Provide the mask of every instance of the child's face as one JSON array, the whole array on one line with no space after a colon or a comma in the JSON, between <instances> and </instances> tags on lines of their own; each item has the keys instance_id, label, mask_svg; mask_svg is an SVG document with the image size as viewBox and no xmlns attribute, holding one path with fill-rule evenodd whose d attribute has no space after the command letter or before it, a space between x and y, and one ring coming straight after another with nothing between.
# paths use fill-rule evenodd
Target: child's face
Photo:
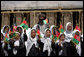
<instances>
[{"instance_id":1,"label":"child's face","mask_svg":"<svg viewBox=\"0 0 84 57\"><path fill-rule=\"evenodd\" d=\"M50 31L46 31L46 37L50 37Z\"/></svg>"},{"instance_id":2,"label":"child's face","mask_svg":"<svg viewBox=\"0 0 84 57\"><path fill-rule=\"evenodd\" d=\"M5 30L7 33L9 31L9 27L6 27Z\"/></svg>"},{"instance_id":3,"label":"child's face","mask_svg":"<svg viewBox=\"0 0 84 57\"><path fill-rule=\"evenodd\" d=\"M60 40L63 41L64 41L65 36L63 35L61 35Z\"/></svg>"},{"instance_id":4,"label":"child's face","mask_svg":"<svg viewBox=\"0 0 84 57\"><path fill-rule=\"evenodd\" d=\"M17 41L20 37L19 33L18 35L17 33L15 38Z\"/></svg>"},{"instance_id":5,"label":"child's face","mask_svg":"<svg viewBox=\"0 0 84 57\"><path fill-rule=\"evenodd\" d=\"M18 28L18 32L21 33L22 32L21 28Z\"/></svg>"},{"instance_id":6,"label":"child's face","mask_svg":"<svg viewBox=\"0 0 84 57\"><path fill-rule=\"evenodd\" d=\"M68 25L67 30L70 31L72 30L72 25Z\"/></svg>"},{"instance_id":7,"label":"child's face","mask_svg":"<svg viewBox=\"0 0 84 57\"><path fill-rule=\"evenodd\" d=\"M36 34L36 32L37 31L33 30L31 32L31 37L34 38L35 38Z\"/></svg>"}]
</instances>

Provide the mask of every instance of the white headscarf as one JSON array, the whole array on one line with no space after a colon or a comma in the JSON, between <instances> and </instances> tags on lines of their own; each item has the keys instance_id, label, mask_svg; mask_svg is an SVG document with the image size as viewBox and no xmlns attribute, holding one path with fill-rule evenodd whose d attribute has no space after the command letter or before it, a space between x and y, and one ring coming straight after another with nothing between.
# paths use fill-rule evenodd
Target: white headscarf
<instances>
[{"instance_id":1,"label":"white headscarf","mask_svg":"<svg viewBox=\"0 0 84 57\"><path fill-rule=\"evenodd\" d=\"M23 38L24 30L19 24L17 27L18 29L18 27L22 28L21 38Z\"/></svg>"},{"instance_id":2,"label":"white headscarf","mask_svg":"<svg viewBox=\"0 0 84 57\"><path fill-rule=\"evenodd\" d=\"M39 26L41 25L37 24L35 25L33 26L35 27L31 28L36 30L37 26L41 27ZM40 33L43 39L44 35L40 29Z\"/></svg>"},{"instance_id":3,"label":"white headscarf","mask_svg":"<svg viewBox=\"0 0 84 57\"><path fill-rule=\"evenodd\" d=\"M79 55L80 57L81 55L81 43L80 41L78 45L76 45L77 52ZM76 32L79 32L79 36L81 37L80 32L79 30L74 30L72 35L74 36Z\"/></svg>"},{"instance_id":4,"label":"white headscarf","mask_svg":"<svg viewBox=\"0 0 84 57\"><path fill-rule=\"evenodd\" d=\"M47 50L48 51L48 56L50 56L50 54L52 49L51 49L51 36L50 37L46 37L46 36L43 39L40 40L44 43L43 52L45 52ZM45 29L45 33L46 33L46 30L49 28ZM46 35L46 34L45 34Z\"/></svg>"},{"instance_id":5,"label":"white headscarf","mask_svg":"<svg viewBox=\"0 0 84 57\"><path fill-rule=\"evenodd\" d=\"M7 26L10 28L8 25L4 25L4 26L1 30L1 32L5 38L6 33L4 32L4 28ZM9 41L9 32L7 33L8 39ZM9 30L10 32L10 29Z\"/></svg>"},{"instance_id":6,"label":"white headscarf","mask_svg":"<svg viewBox=\"0 0 84 57\"><path fill-rule=\"evenodd\" d=\"M31 31L36 29L33 29L35 28L31 29L31 30L28 37L27 43L27 47L26 56L28 56L30 50L33 44L35 44L36 48L37 46L37 36L35 36L34 40L31 36Z\"/></svg>"},{"instance_id":7,"label":"white headscarf","mask_svg":"<svg viewBox=\"0 0 84 57\"><path fill-rule=\"evenodd\" d=\"M66 42L70 42L72 40L73 36L72 36L73 26L71 31L69 31L67 29L68 25L72 23L70 22L69 21L66 25L66 31L64 32L65 36L65 40Z\"/></svg>"},{"instance_id":8,"label":"white headscarf","mask_svg":"<svg viewBox=\"0 0 84 57\"><path fill-rule=\"evenodd\" d=\"M10 28L8 25L4 25L2 29L1 28L1 33L5 33L4 30L5 27L8 26ZM10 32L10 29L9 30Z\"/></svg>"},{"instance_id":9,"label":"white headscarf","mask_svg":"<svg viewBox=\"0 0 84 57\"><path fill-rule=\"evenodd\" d=\"M32 27L36 29L38 25L38 24L37 24Z\"/></svg>"}]
</instances>

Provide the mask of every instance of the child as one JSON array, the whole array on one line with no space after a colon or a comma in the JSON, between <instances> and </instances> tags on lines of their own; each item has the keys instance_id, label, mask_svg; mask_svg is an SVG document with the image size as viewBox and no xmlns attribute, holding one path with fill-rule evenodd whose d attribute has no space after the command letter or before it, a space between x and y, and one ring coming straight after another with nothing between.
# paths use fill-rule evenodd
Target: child
<instances>
[{"instance_id":1,"label":"child","mask_svg":"<svg viewBox=\"0 0 84 57\"><path fill-rule=\"evenodd\" d=\"M27 42L27 47L26 56L37 56L38 55L37 48L38 47L37 42L36 30L34 29L32 29L29 34Z\"/></svg>"},{"instance_id":2,"label":"child","mask_svg":"<svg viewBox=\"0 0 84 57\"><path fill-rule=\"evenodd\" d=\"M73 29L72 24L73 23L69 22L66 24L66 31L64 32L65 36L65 40L66 42L70 42L72 39L73 38L72 33Z\"/></svg>"},{"instance_id":3,"label":"child","mask_svg":"<svg viewBox=\"0 0 84 57\"><path fill-rule=\"evenodd\" d=\"M77 52L79 54L79 56L81 56L81 41L79 41L79 43L77 45L76 44L74 44L76 49L77 49ZM81 38L80 31L79 30L75 30L73 31L73 38L76 34L78 37ZM80 39L81 40L81 39Z\"/></svg>"},{"instance_id":4,"label":"child","mask_svg":"<svg viewBox=\"0 0 84 57\"><path fill-rule=\"evenodd\" d=\"M44 43L43 52L44 52L43 56L50 56L51 52L51 41L52 43L51 36L51 31L48 29L45 30L45 35L43 39L40 40Z\"/></svg>"},{"instance_id":5,"label":"child","mask_svg":"<svg viewBox=\"0 0 84 57\"><path fill-rule=\"evenodd\" d=\"M55 50L54 54L55 52L55 56L64 56L65 55L64 52L63 48L64 50L64 46L65 40L64 42L65 38L65 36L62 32L59 37L59 41L58 39L57 42L52 45L55 45L51 47Z\"/></svg>"},{"instance_id":6,"label":"child","mask_svg":"<svg viewBox=\"0 0 84 57\"><path fill-rule=\"evenodd\" d=\"M8 25L6 25L2 28L1 32L5 38L5 34L7 34L8 36L9 32L10 29Z\"/></svg>"},{"instance_id":7,"label":"child","mask_svg":"<svg viewBox=\"0 0 84 57\"><path fill-rule=\"evenodd\" d=\"M19 56L23 53L20 52L21 48L20 47L20 33L17 32L15 38L14 44L12 45L14 45L13 48L13 52L14 56Z\"/></svg>"}]
</instances>

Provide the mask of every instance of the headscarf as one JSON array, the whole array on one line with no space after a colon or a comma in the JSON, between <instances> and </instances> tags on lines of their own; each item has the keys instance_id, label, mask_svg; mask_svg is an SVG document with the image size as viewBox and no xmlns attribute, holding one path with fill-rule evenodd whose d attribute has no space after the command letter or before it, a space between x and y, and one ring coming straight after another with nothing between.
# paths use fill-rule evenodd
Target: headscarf
<instances>
[{"instance_id":1,"label":"headscarf","mask_svg":"<svg viewBox=\"0 0 84 57\"><path fill-rule=\"evenodd\" d=\"M42 39L41 40L44 44L43 51L44 53L47 49L48 53L48 55L49 57L52 49L51 48L51 35L50 37L46 37L46 36ZM49 28L45 29L45 33L46 33L46 32L48 29ZM45 34L45 35L46 35L47 34Z\"/></svg>"},{"instance_id":2,"label":"headscarf","mask_svg":"<svg viewBox=\"0 0 84 57\"><path fill-rule=\"evenodd\" d=\"M6 33L4 32L4 28L7 26L9 27L9 30L7 34L8 38L9 41L9 35L10 27L7 25L3 25L5 26L1 29L1 32L5 38Z\"/></svg>"},{"instance_id":3,"label":"headscarf","mask_svg":"<svg viewBox=\"0 0 84 57\"><path fill-rule=\"evenodd\" d=\"M41 25L37 24L35 25L33 26L35 27L31 28L36 30L37 26L41 27L39 26ZM44 35L41 30L40 28L40 33L43 39Z\"/></svg>"},{"instance_id":4,"label":"headscarf","mask_svg":"<svg viewBox=\"0 0 84 57\"><path fill-rule=\"evenodd\" d=\"M21 38L23 38L24 30L19 24L17 27L17 28L20 27L22 29Z\"/></svg>"},{"instance_id":5,"label":"headscarf","mask_svg":"<svg viewBox=\"0 0 84 57\"><path fill-rule=\"evenodd\" d=\"M65 40L66 42L70 42L71 41L73 37L72 35L73 27L71 31L68 31L67 28L70 23L71 25L71 22L68 22L66 25L66 31L64 32L65 36Z\"/></svg>"},{"instance_id":6,"label":"headscarf","mask_svg":"<svg viewBox=\"0 0 84 57\"><path fill-rule=\"evenodd\" d=\"M5 24L1 30L1 32L4 36L4 33L5 35L4 28L7 26L10 28L7 24L6 26ZM8 30L10 31L10 29ZM7 32L7 34L8 34L8 33Z\"/></svg>"},{"instance_id":7,"label":"headscarf","mask_svg":"<svg viewBox=\"0 0 84 57\"><path fill-rule=\"evenodd\" d=\"M27 57L33 44L35 44L35 47L37 47L37 36L35 36L34 40L31 36L31 31L36 29L32 28L29 34L27 42L27 48L26 55Z\"/></svg>"},{"instance_id":8,"label":"headscarf","mask_svg":"<svg viewBox=\"0 0 84 57\"><path fill-rule=\"evenodd\" d=\"M20 33L20 37L22 37L20 39L22 43L22 46L23 48L25 44L24 39L24 29L20 26L18 24L17 29L19 26L22 30L22 33Z\"/></svg>"}]
</instances>

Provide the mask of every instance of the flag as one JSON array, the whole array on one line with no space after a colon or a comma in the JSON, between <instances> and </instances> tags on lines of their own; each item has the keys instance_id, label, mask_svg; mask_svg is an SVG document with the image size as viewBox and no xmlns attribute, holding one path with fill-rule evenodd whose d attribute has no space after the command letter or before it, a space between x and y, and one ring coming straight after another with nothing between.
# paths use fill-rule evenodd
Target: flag
<instances>
[{"instance_id":1,"label":"flag","mask_svg":"<svg viewBox=\"0 0 84 57\"><path fill-rule=\"evenodd\" d=\"M56 42L58 40L60 35L60 31L57 29L58 30L52 29L52 38L54 38ZM54 36L55 35L57 36Z\"/></svg>"},{"instance_id":2,"label":"flag","mask_svg":"<svg viewBox=\"0 0 84 57\"><path fill-rule=\"evenodd\" d=\"M16 35L16 33L13 33L9 35L9 38L15 37Z\"/></svg>"},{"instance_id":3,"label":"flag","mask_svg":"<svg viewBox=\"0 0 84 57\"><path fill-rule=\"evenodd\" d=\"M43 20L44 24L47 24L48 23L48 19L44 19L46 20Z\"/></svg>"},{"instance_id":4,"label":"flag","mask_svg":"<svg viewBox=\"0 0 84 57\"><path fill-rule=\"evenodd\" d=\"M6 32L5 36L5 40L3 41L8 42L8 36Z\"/></svg>"},{"instance_id":5,"label":"flag","mask_svg":"<svg viewBox=\"0 0 84 57\"><path fill-rule=\"evenodd\" d=\"M14 33L15 32L17 28L16 24L14 24L13 29Z\"/></svg>"},{"instance_id":6,"label":"flag","mask_svg":"<svg viewBox=\"0 0 84 57\"><path fill-rule=\"evenodd\" d=\"M56 33L56 37L58 38L60 34L59 30L57 30Z\"/></svg>"},{"instance_id":7,"label":"flag","mask_svg":"<svg viewBox=\"0 0 84 57\"><path fill-rule=\"evenodd\" d=\"M80 28L77 26L76 25L75 30L79 30L81 32Z\"/></svg>"},{"instance_id":8,"label":"flag","mask_svg":"<svg viewBox=\"0 0 84 57\"><path fill-rule=\"evenodd\" d=\"M56 42L58 39L56 36L55 38L53 34L52 37L53 38L54 38Z\"/></svg>"},{"instance_id":9,"label":"flag","mask_svg":"<svg viewBox=\"0 0 84 57\"><path fill-rule=\"evenodd\" d=\"M75 35L73 39L73 43L78 44L79 44L80 40L80 36Z\"/></svg>"},{"instance_id":10,"label":"flag","mask_svg":"<svg viewBox=\"0 0 84 57\"><path fill-rule=\"evenodd\" d=\"M64 32L63 27L61 24L59 29L60 33L63 33Z\"/></svg>"},{"instance_id":11,"label":"flag","mask_svg":"<svg viewBox=\"0 0 84 57\"><path fill-rule=\"evenodd\" d=\"M37 30L37 33L40 37L41 38L40 30Z\"/></svg>"},{"instance_id":12,"label":"flag","mask_svg":"<svg viewBox=\"0 0 84 57\"><path fill-rule=\"evenodd\" d=\"M26 29L27 30L28 29L27 22L24 20L20 26Z\"/></svg>"},{"instance_id":13,"label":"flag","mask_svg":"<svg viewBox=\"0 0 84 57\"><path fill-rule=\"evenodd\" d=\"M37 34L40 35L40 30L37 30Z\"/></svg>"}]
</instances>

